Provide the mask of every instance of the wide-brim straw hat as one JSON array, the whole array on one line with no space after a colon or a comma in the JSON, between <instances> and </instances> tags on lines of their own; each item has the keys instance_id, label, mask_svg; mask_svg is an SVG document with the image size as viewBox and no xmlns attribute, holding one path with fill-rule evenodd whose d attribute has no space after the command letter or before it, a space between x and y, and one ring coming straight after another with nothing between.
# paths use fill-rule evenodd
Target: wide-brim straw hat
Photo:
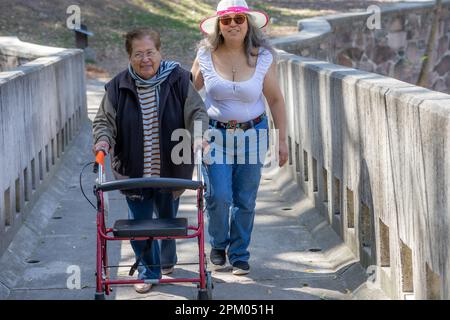
<instances>
[{"instance_id":1,"label":"wide-brim straw hat","mask_svg":"<svg viewBox=\"0 0 450 320\"><path fill-rule=\"evenodd\" d=\"M267 25L269 20L268 16L265 12L257 10L250 10L245 0L221 0L218 4L215 16L208 17L203 20L200 24L200 28L202 32L206 34L210 34L214 32L217 24L217 20L220 16L231 13L244 13L252 17L255 24L258 28L263 28Z\"/></svg>"}]
</instances>

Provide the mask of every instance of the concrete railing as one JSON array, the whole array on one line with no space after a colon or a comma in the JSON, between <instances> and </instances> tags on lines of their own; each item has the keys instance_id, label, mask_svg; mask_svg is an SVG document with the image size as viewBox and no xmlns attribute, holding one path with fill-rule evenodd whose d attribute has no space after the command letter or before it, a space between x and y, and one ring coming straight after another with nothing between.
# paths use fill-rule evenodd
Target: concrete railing
<instances>
[{"instance_id":1,"label":"concrete railing","mask_svg":"<svg viewBox=\"0 0 450 320\"><path fill-rule=\"evenodd\" d=\"M280 83L285 97L288 119L289 165L285 168L321 212L365 267L376 269L383 290L392 298L450 299L449 247L450 214L448 201L450 194L450 149L450 95L438 93L387 77L281 52L278 66Z\"/></svg>"},{"instance_id":2,"label":"concrete railing","mask_svg":"<svg viewBox=\"0 0 450 320\"><path fill-rule=\"evenodd\" d=\"M0 72L0 234L0 255L4 252L29 212L44 186L55 170L63 153L87 116L85 79L84 72L84 59L82 50L70 50L45 47L22 42L16 38L0 37L0 61L9 61L8 65L4 64L1 69L10 71ZM18 66L20 61L28 63Z\"/></svg>"},{"instance_id":3,"label":"concrete railing","mask_svg":"<svg viewBox=\"0 0 450 320\"><path fill-rule=\"evenodd\" d=\"M298 21L300 32L291 36L273 39L272 44L280 50L279 76L287 107L290 161L283 176L292 175L300 187L315 204L369 272L376 271L376 278L384 292L394 299L414 298L419 299L450 299L450 253L450 215L447 200L450 194L450 158L446 151L450 146L450 95L432 91L380 75L333 64L342 62L339 55L347 48L362 47L359 57L368 56L364 41L372 37L376 44L389 51L392 44L398 53L410 45L417 49L416 44L426 38L431 20L432 3L410 4L406 3L384 8L382 14L383 31L374 31L364 28L369 14L364 12L336 15ZM447 58L450 20L446 13L440 27L440 45L433 60L436 67ZM351 66L394 76L392 67L389 72L365 67L363 61L352 61ZM411 31L412 26L407 22L423 14L419 28ZM399 35L408 37L408 41L399 44L392 40ZM450 1L444 0L444 10L448 12ZM435 80L439 76L434 68L431 78ZM413 56L419 59L424 49L422 45L419 53ZM379 60L381 66L392 62ZM402 75L411 77L412 71ZM376 37L381 37L381 44L377 42ZM405 51L411 59L411 52ZM419 61L413 61L419 67Z\"/></svg>"}]
</instances>

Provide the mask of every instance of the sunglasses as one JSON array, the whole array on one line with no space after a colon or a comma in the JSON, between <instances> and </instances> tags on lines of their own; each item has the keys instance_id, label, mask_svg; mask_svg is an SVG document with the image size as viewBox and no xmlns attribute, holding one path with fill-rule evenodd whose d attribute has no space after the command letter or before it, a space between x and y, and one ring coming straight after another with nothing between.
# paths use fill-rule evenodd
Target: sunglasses
<instances>
[{"instance_id":1,"label":"sunglasses","mask_svg":"<svg viewBox=\"0 0 450 320\"><path fill-rule=\"evenodd\" d=\"M243 24L246 20L246 15L242 14L238 14L233 17L228 16L219 18L219 21L224 25L230 25L232 20L237 24Z\"/></svg>"}]
</instances>

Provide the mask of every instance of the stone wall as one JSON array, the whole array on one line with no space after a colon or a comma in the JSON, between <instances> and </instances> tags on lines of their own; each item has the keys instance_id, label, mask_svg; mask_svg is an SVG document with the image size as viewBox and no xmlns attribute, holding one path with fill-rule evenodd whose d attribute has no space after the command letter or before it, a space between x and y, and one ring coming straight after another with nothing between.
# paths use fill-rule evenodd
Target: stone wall
<instances>
[{"instance_id":1,"label":"stone wall","mask_svg":"<svg viewBox=\"0 0 450 320\"><path fill-rule=\"evenodd\" d=\"M0 255L4 252L29 212L31 207L53 174L65 150L70 146L70 142L87 116L85 79L84 72L84 59L82 50L72 50L44 47L21 42L16 38L0 38L0 56L15 57L15 61L28 60L31 61L15 68L11 68L5 72L0 72L0 236Z\"/></svg>"},{"instance_id":2,"label":"stone wall","mask_svg":"<svg viewBox=\"0 0 450 320\"><path fill-rule=\"evenodd\" d=\"M324 60L337 64L377 73L415 84L418 78L432 22L434 3L404 3L382 7L381 12L381 28L372 30L367 27L367 19L373 14L365 12L335 15L299 21L299 34L274 40L278 47L286 51L306 57ZM450 93L450 1L444 1L442 19L440 23L437 43L432 60L432 70L428 88L439 91ZM318 25L321 29L318 33Z\"/></svg>"}]
</instances>

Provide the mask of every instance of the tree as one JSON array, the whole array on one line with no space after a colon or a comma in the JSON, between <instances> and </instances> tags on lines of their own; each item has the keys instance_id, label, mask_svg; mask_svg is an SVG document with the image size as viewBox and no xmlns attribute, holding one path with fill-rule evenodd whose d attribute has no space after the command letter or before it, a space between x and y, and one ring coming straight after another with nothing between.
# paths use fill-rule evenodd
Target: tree
<instances>
[{"instance_id":1,"label":"tree","mask_svg":"<svg viewBox=\"0 0 450 320\"><path fill-rule=\"evenodd\" d=\"M441 20L442 6L442 0L436 0L435 4L432 24L425 53L422 59L422 64L421 69L417 83L418 86L427 87L429 80L430 69L432 61L432 57L438 33L440 18Z\"/></svg>"}]
</instances>

